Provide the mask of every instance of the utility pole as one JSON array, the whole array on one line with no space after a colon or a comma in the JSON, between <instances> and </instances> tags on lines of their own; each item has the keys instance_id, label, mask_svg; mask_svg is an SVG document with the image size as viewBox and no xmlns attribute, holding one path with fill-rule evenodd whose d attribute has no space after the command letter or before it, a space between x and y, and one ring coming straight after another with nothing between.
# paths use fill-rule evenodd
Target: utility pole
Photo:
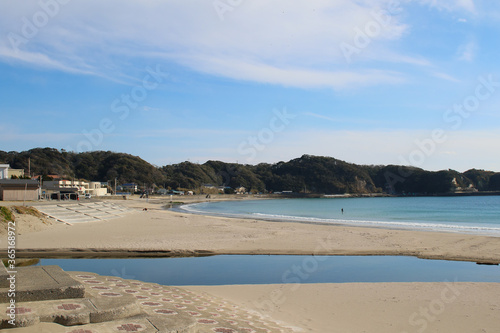
<instances>
[{"instance_id":1,"label":"utility pole","mask_svg":"<svg viewBox=\"0 0 500 333\"><path fill-rule=\"evenodd\" d=\"M116 197L116 187L117 179L115 176L115 183L114 194Z\"/></svg>"},{"instance_id":2,"label":"utility pole","mask_svg":"<svg viewBox=\"0 0 500 333\"><path fill-rule=\"evenodd\" d=\"M27 187L27 182L25 185L24 195L23 202L23 206L25 206L26 197Z\"/></svg>"}]
</instances>

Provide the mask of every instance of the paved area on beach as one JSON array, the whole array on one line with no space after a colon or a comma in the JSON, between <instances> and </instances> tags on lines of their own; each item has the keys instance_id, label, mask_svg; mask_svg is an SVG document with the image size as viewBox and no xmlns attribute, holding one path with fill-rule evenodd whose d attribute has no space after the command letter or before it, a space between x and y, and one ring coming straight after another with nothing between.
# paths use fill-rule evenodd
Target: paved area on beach
<instances>
[{"instance_id":1,"label":"paved area on beach","mask_svg":"<svg viewBox=\"0 0 500 333\"><path fill-rule=\"evenodd\" d=\"M30 326L34 331L56 333L60 332L69 333L144 332L180 332L223 333L252 332L256 333L293 332L291 328L237 306L225 300L203 293L197 293L178 287L172 287L115 277L101 276L93 273L79 272L64 272L57 266L45 266L49 268L29 267L19 269L18 274L25 275L21 288L27 289L27 285L32 285L33 289L47 288L37 281L38 277L48 275L61 282L53 282L60 293L52 293L59 299L53 299L46 295L39 300L40 295L35 289L30 295L26 296L29 301L17 302L15 310L17 327L26 326L12 331L29 332ZM7 323L12 312L8 309L1 312L2 328L10 327ZM2 294L1 302L9 304L8 295ZM39 323L58 323L45 329ZM85 293L80 296L74 293L83 287ZM34 277L30 282L27 276ZM67 293L70 288L75 290Z\"/></svg>"},{"instance_id":2,"label":"paved area on beach","mask_svg":"<svg viewBox=\"0 0 500 333\"><path fill-rule=\"evenodd\" d=\"M75 203L63 203L39 205L32 206L43 214L57 221L69 224L83 222L88 222L106 220L122 217L129 213L137 211L135 210L116 203L104 201L105 202Z\"/></svg>"}]
</instances>

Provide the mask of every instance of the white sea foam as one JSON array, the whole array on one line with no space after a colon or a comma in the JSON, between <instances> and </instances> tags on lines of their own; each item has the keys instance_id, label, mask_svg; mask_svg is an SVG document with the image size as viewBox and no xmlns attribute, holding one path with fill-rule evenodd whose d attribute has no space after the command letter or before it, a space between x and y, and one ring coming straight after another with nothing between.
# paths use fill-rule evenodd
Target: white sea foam
<instances>
[{"instance_id":1,"label":"white sea foam","mask_svg":"<svg viewBox=\"0 0 500 333\"><path fill-rule=\"evenodd\" d=\"M394 229L404 229L430 231L441 231L465 233L482 234L487 235L500 236L500 228L491 226L477 225L470 223L460 225L451 223L410 221L390 221L372 220L350 219L336 219L313 217L288 215L282 214L254 213L242 213L214 212L203 209L207 203L195 203L181 206L180 209L190 213L211 215L244 218L255 218L264 220L281 221L290 221L308 223L357 226L376 227Z\"/></svg>"},{"instance_id":2,"label":"white sea foam","mask_svg":"<svg viewBox=\"0 0 500 333\"><path fill-rule=\"evenodd\" d=\"M200 203L194 203L192 204L188 204L180 206L180 210L184 210L193 213L207 213L202 210L196 208L202 204Z\"/></svg>"},{"instance_id":3,"label":"white sea foam","mask_svg":"<svg viewBox=\"0 0 500 333\"><path fill-rule=\"evenodd\" d=\"M475 232L500 233L500 228L469 225L461 225L438 223L415 222L407 221L400 221L396 222L388 221L364 220L338 219L329 219L309 217L295 216L276 214L271 214L253 213L252 215L265 219L271 219L289 221L294 221L318 223L340 224L344 225L386 227L394 228L415 229L448 231L471 232Z\"/></svg>"}]
</instances>

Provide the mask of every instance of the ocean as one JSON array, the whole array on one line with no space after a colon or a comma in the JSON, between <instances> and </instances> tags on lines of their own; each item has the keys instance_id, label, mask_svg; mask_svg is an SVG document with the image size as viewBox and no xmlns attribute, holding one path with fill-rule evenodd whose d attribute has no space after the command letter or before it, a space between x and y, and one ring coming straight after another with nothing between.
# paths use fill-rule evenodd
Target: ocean
<instances>
[{"instance_id":1,"label":"ocean","mask_svg":"<svg viewBox=\"0 0 500 333\"><path fill-rule=\"evenodd\" d=\"M310 223L374 227L431 231L441 231L500 236L500 196L457 196L453 197L380 197L358 198L325 198L250 200L195 203L181 206L175 209L187 212L201 214L281 221L292 221Z\"/></svg>"}]
</instances>

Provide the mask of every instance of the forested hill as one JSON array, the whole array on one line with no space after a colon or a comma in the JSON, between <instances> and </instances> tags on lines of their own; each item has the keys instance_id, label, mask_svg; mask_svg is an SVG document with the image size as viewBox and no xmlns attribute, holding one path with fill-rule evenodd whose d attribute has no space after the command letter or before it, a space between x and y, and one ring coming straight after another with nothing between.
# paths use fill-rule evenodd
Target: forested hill
<instances>
[{"instance_id":1,"label":"forested hill","mask_svg":"<svg viewBox=\"0 0 500 333\"><path fill-rule=\"evenodd\" d=\"M10 164L11 168L30 170L32 175L60 175L67 179L80 179L100 181L113 181L116 177L119 183L132 183L152 185L174 189L188 189L199 191L204 185L225 186L229 192L233 189L243 186L249 191L262 193L288 191L299 193L341 194L347 193L437 194L459 191L469 192L480 191L500 191L500 173L474 169L461 173L451 170L432 172L417 168L391 165L387 166L371 166L351 164L334 158L306 155L289 161L270 164L246 165L216 161L208 161L203 164L185 162L159 167L151 164L136 156L108 151L99 151L79 153L61 151L50 148L38 148L27 151L19 152L8 152L0 151L0 163Z\"/></svg>"}]
</instances>

